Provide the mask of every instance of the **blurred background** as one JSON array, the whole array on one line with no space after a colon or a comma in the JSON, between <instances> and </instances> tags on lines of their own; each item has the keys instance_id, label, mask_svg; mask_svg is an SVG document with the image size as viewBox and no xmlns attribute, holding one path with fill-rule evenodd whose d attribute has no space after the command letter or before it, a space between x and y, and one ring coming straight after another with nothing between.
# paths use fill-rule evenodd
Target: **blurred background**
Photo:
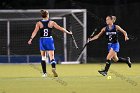
<instances>
[{"instance_id":1,"label":"blurred background","mask_svg":"<svg viewBox=\"0 0 140 93\"><path fill-rule=\"evenodd\" d=\"M140 44L139 40L140 34L140 1L136 0L1 0L0 3L0 10L14 10L19 9L23 10L30 9L87 9L87 35L85 36L89 37L91 33L92 33L94 29L97 29L96 35L98 33L103 26L105 26L105 17L108 15L115 15L117 18L116 24L120 25L123 29L127 31L129 36L131 37L130 41L125 42L122 34L120 34L120 38L119 36L121 48L119 54L117 55L124 57L130 56L132 60L132 61L136 62L140 61L140 55L139 57L140 48ZM103 35L103 37L96 41L89 44L87 48L87 61L88 63L92 62L98 62L96 61L104 62L105 58L106 58L107 50L105 37ZM0 55L7 55L7 53L8 52L4 51L4 43L1 43L6 39L2 38L6 33L4 32L6 28L5 23L3 22L1 22L0 29L0 46L2 47L0 51ZM32 53L30 50L29 54L39 54L39 52L32 51ZM15 33L11 33L11 36L15 37ZM14 50L19 50L18 49L14 49L14 43L13 46L11 46ZM29 32L27 36L30 37L31 31L30 33ZM23 52L26 47L23 47L22 50ZM19 54L18 51L16 51L12 54L16 53ZM34 26L34 24L31 29L29 30L33 30ZM26 39L22 41L27 41ZM0 16L2 16L1 13ZM20 24L19 21L18 24Z\"/></svg>"}]
</instances>

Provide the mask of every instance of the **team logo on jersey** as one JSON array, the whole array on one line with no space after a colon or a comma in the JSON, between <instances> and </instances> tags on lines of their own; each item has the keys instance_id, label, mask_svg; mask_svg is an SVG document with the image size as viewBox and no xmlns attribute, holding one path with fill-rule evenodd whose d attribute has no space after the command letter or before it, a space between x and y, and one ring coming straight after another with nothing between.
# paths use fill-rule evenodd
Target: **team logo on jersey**
<instances>
[{"instance_id":1,"label":"team logo on jersey","mask_svg":"<svg viewBox=\"0 0 140 93\"><path fill-rule=\"evenodd\" d=\"M106 32L106 35L116 35L118 33L116 32Z\"/></svg>"}]
</instances>

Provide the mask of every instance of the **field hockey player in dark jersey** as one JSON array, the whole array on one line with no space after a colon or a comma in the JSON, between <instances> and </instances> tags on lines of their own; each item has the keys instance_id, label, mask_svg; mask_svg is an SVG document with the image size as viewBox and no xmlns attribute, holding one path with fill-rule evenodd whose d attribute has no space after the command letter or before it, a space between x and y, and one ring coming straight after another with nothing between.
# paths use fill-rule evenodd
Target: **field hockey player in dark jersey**
<instances>
[{"instance_id":1,"label":"field hockey player in dark jersey","mask_svg":"<svg viewBox=\"0 0 140 93\"><path fill-rule=\"evenodd\" d=\"M106 22L107 26L102 28L101 32L93 37L94 38L89 38L90 42L91 41L98 39L103 33L105 33L108 43L108 53L106 59L106 65L104 69L105 70L98 71L101 75L106 76L111 64L111 60L113 60L115 62L123 62L127 63L130 68L131 68L131 66L130 57L125 58L119 57L117 55L118 51L119 53L120 45L118 39L118 32L119 32L123 33L125 41L129 40L128 36L127 35L126 31L125 31L119 26L114 24L116 20L116 17L114 16L107 16L106 18Z\"/></svg>"},{"instance_id":2,"label":"field hockey player in dark jersey","mask_svg":"<svg viewBox=\"0 0 140 93\"><path fill-rule=\"evenodd\" d=\"M29 38L28 44L32 44L32 41L35 36L36 36L37 32L40 32L40 50L42 58L41 64L43 72L43 77L46 77L47 76L46 67L46 55L48 52L52 68L52 71L54 75L54 77L58 77L58 74L56 72L56 62L54 56L54 49L55 51L54 41L52 35L52 29L54 28L59 30L63 32L68 34L72 34L71 30L70 32L65 29L62 27L61 27L55 22L49 19L49 12L46 10L41 10L40 12L43 19L43 20L40 21L36 23L35 29L34 30L32 34L30 40Z\"/></svg>"}]
</instances>

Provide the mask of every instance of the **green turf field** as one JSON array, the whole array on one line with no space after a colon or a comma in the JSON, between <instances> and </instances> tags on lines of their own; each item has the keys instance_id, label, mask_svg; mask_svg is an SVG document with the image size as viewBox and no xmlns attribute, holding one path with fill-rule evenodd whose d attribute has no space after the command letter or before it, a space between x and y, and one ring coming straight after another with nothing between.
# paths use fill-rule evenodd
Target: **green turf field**
<instances>
[{"instance_id":1,"label":"green turf field","mask_svg":"<svg viewBox=\"0 0 140 93\"><path fill-rule=\"evenodd\" d=\"M0 64L0 93L140 93L140 64L133 64L133 66L130 70L126 64L118 64L114 63L111 67L111 71L108 74L113 78L109 80L107 78L102 76L96 72L103 67L99 64L91 64L71 65L57 65L57 69L59 76L59 78L53 78L50 74L52 74L51 71L51 67L49 64L47 67L48 72L50 77L46 78L42 78L41 76L40 69L41 69L40 64L28 65L30 64Z\"/></svg>"}]
</instances>

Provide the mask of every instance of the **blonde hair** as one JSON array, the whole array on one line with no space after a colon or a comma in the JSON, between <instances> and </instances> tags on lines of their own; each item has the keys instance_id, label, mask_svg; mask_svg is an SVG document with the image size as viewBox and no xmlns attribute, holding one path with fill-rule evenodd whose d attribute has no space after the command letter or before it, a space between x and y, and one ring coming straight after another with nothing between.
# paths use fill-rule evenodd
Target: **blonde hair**
<instances>
[{"instance_id":1,"label":"blonde hair","mask_svg":"<svg viewBox=\"0 0 140 93\"><path fill-rule=\"evenodd\" d=\"M112 16L113 23L117 22L116 21L116 16Z\"/></svg>"}]
</instances>

